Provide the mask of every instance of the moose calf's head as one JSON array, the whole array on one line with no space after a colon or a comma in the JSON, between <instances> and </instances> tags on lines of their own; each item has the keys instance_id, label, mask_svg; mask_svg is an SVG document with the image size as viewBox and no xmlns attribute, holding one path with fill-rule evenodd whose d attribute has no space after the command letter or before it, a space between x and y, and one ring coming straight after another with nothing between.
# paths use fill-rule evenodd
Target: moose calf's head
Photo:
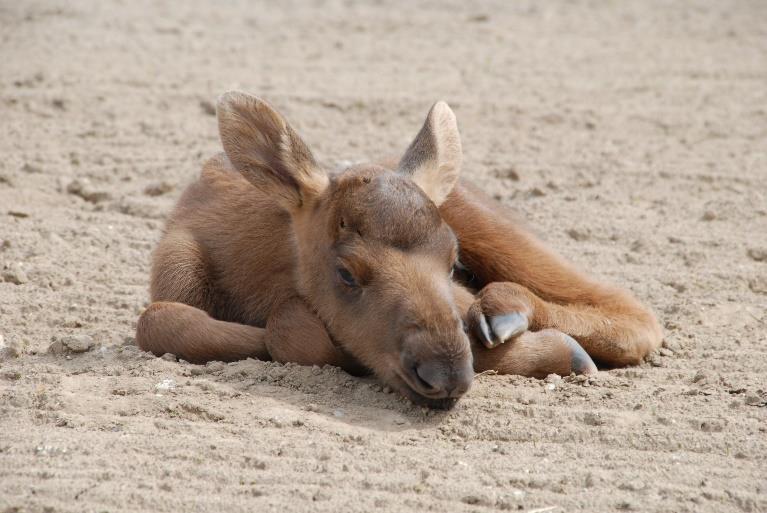
<instances>
[{"instance_id":1,"label":"moose calf's head","mask_svg":"<svg viewBox=\"0 0 767 513\"><path fill-rule=\"evenodd\" d=\"M451 272L458 255L456 238L439 214L438 206L445 200L457 180L463 155L454 114L443 101L433 105L423 126L395 171L374 165L353 166L332 176L318 166L307 146L280 114L260 99L238 92L223 94L218 104L219 129L225 152L235 168L256 187L265 192L291 214L297 252L296 288L325 324L331 337L356 359L376 373L378 377L416 402L438 407L449 406L469 389L473 375L471 349L452 292Z\"/></svg>"}]
</instances>

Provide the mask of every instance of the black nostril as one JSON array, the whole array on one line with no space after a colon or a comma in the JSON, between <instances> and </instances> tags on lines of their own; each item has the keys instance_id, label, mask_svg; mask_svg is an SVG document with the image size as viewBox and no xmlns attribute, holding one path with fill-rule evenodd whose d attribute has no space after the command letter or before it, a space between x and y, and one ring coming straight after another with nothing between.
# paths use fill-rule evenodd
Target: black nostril
<instances>
[{"instance_id":1,"label":"black nostril","mask_svg":"<svg viewBox=\"0 0 767 513\"><path fill-rule=\"evenodd\" d=\"M419 365L415 367L415 374L421 385L425 387L426 389L435 390L439 388L438 384L440 380L439 371L434 365L425 364L423 365Z\"/></svg>"},{"instance_id":2,"label":"black nostril","mask_svg":"<svg viewBox=\"0 0 767 513\"><path fill-rule=\"evenodd\" d=\"M457 365L439 360L431 360L417 364L414 368L414 376L417 381L419 386L423 388L422 392L427 394L431 397L459 397L465 393L470 387L473 376L473 369L470 362L465 365Z\"/></svg>"}]
</instances>

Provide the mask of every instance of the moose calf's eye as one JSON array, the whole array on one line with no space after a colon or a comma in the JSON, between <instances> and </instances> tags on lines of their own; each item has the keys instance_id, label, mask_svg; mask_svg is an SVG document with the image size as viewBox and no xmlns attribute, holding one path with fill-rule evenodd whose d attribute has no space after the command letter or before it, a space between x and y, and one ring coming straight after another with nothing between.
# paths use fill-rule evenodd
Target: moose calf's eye
<instances>
[{"instance_id":1,"label":"moose calf's eye","mask_svg":"<svg viewBox=\"0 0 767 513\"><path fill-rule=\"evenodd\" d=\"M355 279L349 270L344 267L338 267L337 271L340 279L346 285L350 287L356 287L357 283Z\"/></svg>"}]
</instances>

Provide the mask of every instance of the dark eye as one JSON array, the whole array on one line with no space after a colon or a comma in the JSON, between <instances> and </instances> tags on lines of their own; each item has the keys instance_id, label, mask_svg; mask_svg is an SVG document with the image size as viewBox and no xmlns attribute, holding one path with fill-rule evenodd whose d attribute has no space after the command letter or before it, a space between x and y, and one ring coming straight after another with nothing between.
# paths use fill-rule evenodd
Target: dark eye
<instances>
[{"instance_id":1,"label":"dark eye","mask_svg":"<svg viewBox=\"0 0 767 513\"><path fill-rule=\"evenodd\" d=\"M349 270L344 267L339 266L337 270L338 275L342 282L346 285L350 287L356 287L357 283L354 277Z\"/></svg>"},{"instance_id":2,"label":"dark eye","mask_svg":"<svg viewBox=\"0 0 767 513\"><path fill-rule=\"evenodd\" d=\"M460 272L463 268L463 267L459 260L456 259L451 268L449 274L451 278L455 275L456 272Z\"/></svg>"}]
</instances>

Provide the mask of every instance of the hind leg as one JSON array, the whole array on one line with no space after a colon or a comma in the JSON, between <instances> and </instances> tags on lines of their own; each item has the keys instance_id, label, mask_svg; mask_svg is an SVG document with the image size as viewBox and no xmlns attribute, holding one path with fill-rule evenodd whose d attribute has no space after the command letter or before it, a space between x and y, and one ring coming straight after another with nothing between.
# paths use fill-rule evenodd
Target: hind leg
<instances>
[{"instance_id":1,"label":"hind leg","mask_svg":"<svg viewBox=\"0 0 767 513\"><path fill-rule=\"evenodd\" d=\"M537 330L552 328L574 337L592 357L609 366L639 364L648 353L660 346L663 333L653 313L628 293L616 287L600 283L584 275L538 240L496 202L475 189L463 185L455 188L439 211L459 238L461 262L471 270L479 288L479 309L485 316L484 345L491 347L514 337L528 329Z\"/></svg>"},{"instance_id":2,"label":"hind leg","mask_svg":"<svg viewBox=\"0 0 767 513\"><path fill-rule=\"evenodd\" d=\"M153 255L150 291L153 302L140 316L137 326L136 339L140 348L158 355L170 353L193 363L202 363L213 360L231 361L252 357L268 359L269 355L264 342L264 329L246 325L216 320L211 315L215 308L215 295L209 278L207 261L203 250L190 233L180 228L167 233L159 243Z\"/></svg>"},{"instance_id":3,"label":"hind leg","mask_svg":"<svg viewBox=\"0 0 767 513\"><path fill-rule=\"evenodd\" d=\"M171 353L192 363L204 363L210 361L234 361L251 357L269 361L270 356L265 343L266 329L214 319L198 308L177 302L155 302L140 315L136 332L136 340L139 347L159 356L166 353Z\"/></svg>"},{"instance_id":4,"label":"hind leg","mask_svg":"<svg viewBox=\"0 0 767 513\"><path fill-rule=\"evenodd\" d=\"M152 265L150 276L150 294L152 301L175 302L186 304L212 314L215 306L214 290L209 275L209 265L203 249L190 233L182 229L176 229L165 234L158 244L153 254Z\"/></svg>"}]
</instances>

